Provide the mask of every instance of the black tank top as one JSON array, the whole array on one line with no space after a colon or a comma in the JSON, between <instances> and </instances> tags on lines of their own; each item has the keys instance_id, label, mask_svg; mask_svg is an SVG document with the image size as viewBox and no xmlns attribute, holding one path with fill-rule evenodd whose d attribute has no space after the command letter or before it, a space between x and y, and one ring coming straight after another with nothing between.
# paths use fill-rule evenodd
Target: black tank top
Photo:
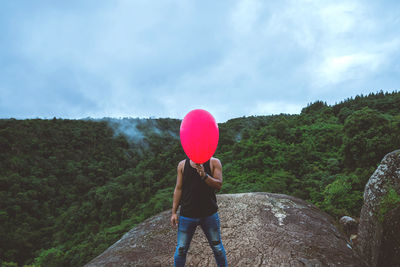
<instances>
[{"instance_id":1,"label":"black tank top","mask_svg":"<svg viewBox=\"0 0 400 267\"><path fill-rule=\"evenodd\" d=\"M190 159L187 158L185 163L183 175L183 179L182 192L180 203L181 207L180 211L180 215L185 217L196 218L206 217L211 215L215 213L218 209L215 191L212 187L208 186L205 181L202 181L200 176L195 168L190 165ZM211 176L210 160L203 164L205 171Z\"/></svg>"}]
</instances>

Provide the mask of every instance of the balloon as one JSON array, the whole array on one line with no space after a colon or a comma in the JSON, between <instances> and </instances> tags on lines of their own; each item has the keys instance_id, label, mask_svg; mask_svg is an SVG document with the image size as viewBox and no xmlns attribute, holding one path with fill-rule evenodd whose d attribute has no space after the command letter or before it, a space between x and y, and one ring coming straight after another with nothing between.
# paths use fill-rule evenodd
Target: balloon
<instances>
[{"instance_id":1,"label":"balloon","mask_svg":"<svg viewBox=\"0 0 400 267\"><path fill-rule=\"evenodd\" d=\"M180 129L180 138L182 146L187 156L194 162L198 164L204 163L212 157L216 150L218 144L219 134L218 126L214 118L208 111L200 109L196 109L189 112L184 118L181 124Z\"/></svg>"}]
</instances>

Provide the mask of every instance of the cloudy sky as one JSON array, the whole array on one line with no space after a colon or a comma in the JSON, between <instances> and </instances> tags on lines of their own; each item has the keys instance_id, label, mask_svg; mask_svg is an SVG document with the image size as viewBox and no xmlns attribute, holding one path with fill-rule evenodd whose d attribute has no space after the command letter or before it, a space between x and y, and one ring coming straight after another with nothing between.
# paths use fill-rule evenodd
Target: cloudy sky
<instances>
[{"instance_id":1,"label":"cloudy sky","mask_svg":"<svg viewBox=\"0 0 400 267\"><path fill-rule=\"evenodd\" d=\"M52 1L10 0L1 2L0 15L0 118L41 118L164 117L181 118L192 109L202 108L211 112L219 123L240 116L298 113L309 103L318 100L333 104L352 96L374 92L400 90L400 1L314 0L293 1L239 0L212 1L176 0L120 0Z\"/></svg>"}]
</instances>

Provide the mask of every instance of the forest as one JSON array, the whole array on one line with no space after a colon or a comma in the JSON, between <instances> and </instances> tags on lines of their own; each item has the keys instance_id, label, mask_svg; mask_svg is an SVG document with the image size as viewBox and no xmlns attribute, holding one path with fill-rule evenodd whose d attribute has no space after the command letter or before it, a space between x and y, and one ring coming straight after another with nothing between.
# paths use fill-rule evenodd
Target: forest
<instances>
[{"instance_id":1,"label":"forest","mask_svg":"<svg viewBox=\"0 0 400 267\"><path fill-rule=\"evenodd\" d=\"M0 119L0 265L8 266L82 266L101 253L136 225L149 217L172 207L172 199L176 178L176 169L178 162L186 157L180 144L179 135L180 120L171 118L145 119L136 118L67 120L62 118L17 120L11 119ZM400 92L380 92L347 99L333 105L320 101L313 102L303 108L300 114L285 114L236 118L219 124L220 138L215 156L222 161L224 185L219 193L264 192L280 193L295 196L314 204L338 220L343 215L359 217L365 185L385 154L400 148ZM391 199L382 204L382 213L390 210L394 203L399 203L400 197L391 191Z\"/></svg>"}]
</instances>

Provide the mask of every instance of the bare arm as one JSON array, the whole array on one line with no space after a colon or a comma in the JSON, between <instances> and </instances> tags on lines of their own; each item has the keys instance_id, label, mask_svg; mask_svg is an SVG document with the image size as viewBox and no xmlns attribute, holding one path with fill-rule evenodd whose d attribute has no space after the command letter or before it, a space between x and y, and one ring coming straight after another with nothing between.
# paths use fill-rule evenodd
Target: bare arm
<instances>
[{"instance_id":1,"label":"bare arm","mask_svg":"<svg viewBox=\"0 0 400 267\"><path fill-rule=\"evenodd\" d=\"M178 209L181 197L182 192L183 176L183 169L185 161L181 161L178 165L177 170L177 179L176 186L174 191L173 200L172 214L171 219L171 225L176 228L178 221L177 211Z\"/></svg>"},{"instance_id":2,"label":"bare arm","mask_svg":"<svg viewBox=\"0 0 400 267\"><path fill-rule=\"evenodd\" d=\"M218 190L222 189L222 180L223 182L222 173L222 165L219 159L215 158L212 158L210 162L211 171L212 173L211 174L207 174L207 178L204 180L207 185ZM203 177L206 175L204 169L205 168L201 165L197 165L197 169L201 177Z\"/></svg>"}]
</instances>

